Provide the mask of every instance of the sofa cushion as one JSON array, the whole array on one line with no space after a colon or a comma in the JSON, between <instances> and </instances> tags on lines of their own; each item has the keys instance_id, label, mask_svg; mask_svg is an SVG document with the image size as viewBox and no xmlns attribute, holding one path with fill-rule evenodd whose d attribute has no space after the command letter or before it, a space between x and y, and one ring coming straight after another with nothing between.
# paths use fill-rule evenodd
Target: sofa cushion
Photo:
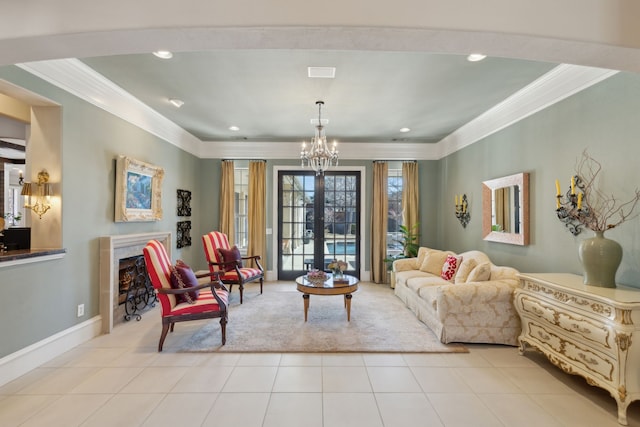
<instances>
[{"instance_id":1,"label":"sofa cushion","mask_svg":"<svg viewBox=\"0 0 640 427\"><path fill-rule=\"evenodd\" d=\"M407 280L406 285L412 291L419 294L419 291L424 287L433 287L448 286L452 284L439 276L431 275L426 276L421 276L412 278Z\"/></svg>"},{"instance_id":2,"label":"sofa cushion","mask_svg":"<svg viewBox=\"0 0 640 427\"><path fill-rule=\"evenodd\" d=\"M406 285L409 280L416 277L431 277L432 275L428 273L423 272L419 270L408 270L404 271L396 272L395 275L396 283Z\"/></svg>"},{"instance_id":3,"label":"sofa cushion","mask_svg":"<svg viewBox=\"0 0 640 427\"><path fill-rule=\"evenodd\" d=\"M462 261L456 273L454 282L457 284L464 283L466 282L468 277L471 272L478 264L476 258L471 258L467 259L465 256Z\"/></svg>"},{"instance_id":4,"label":"sofa cushion","mask_svg":"<svg viewBox=\"0 0 640 427\"><path fill-rule=\"evenodd\" d=\"M485 262L480 264L479 264L470 272L466 282L472 282L485 281L489 280L491 273L491 262Z\"/></svg>"},{"instance_id":5,"label":"sofa cushion","mask_svg":"<svg viewBox=\"0 0 640 427\"><path fill-rule=\"evenodd\" d=\"M448 282L453 282L457 271L462 261L462 256L456 256L449 253L446 258L445 262L442 267L440 276L445 280L450 281Z\"/></svg>"},{"instance_id":6,"label":"sofa cushion","mask_svg":"<svg viewBox=\"0 0 640 427\"><path fill-rule=\"evenodd\" d=\"M421 271L429 273L440 276L443 266L449 253L444 251L434 250L430 250L426 255L420 267Z\"/></svg>"}]
</instances>

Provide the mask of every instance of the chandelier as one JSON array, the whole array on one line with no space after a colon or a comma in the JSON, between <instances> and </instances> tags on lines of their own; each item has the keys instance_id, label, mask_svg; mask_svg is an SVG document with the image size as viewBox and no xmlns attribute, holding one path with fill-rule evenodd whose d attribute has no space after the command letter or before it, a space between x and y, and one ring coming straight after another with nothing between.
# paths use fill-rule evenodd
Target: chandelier
<instances>
[{"instance_id":1,"label":"chandelier","mask_svg":"<svg viewBox=\"0 0 640 427\"><path fill-rule=\"evenodd\" d=\"M303 168L306 164L311 167L316 173L316 175L323 175L326 170L331 166L338 166L338 151L336 150L337 142L334 141L331 149L329 149L321 120L321 108L324 103L323 101L317 101L318 109L318 124L315 133L308 150L304 141L302 144L302 150L300 155Z\"/></svg>"}]
</instances>

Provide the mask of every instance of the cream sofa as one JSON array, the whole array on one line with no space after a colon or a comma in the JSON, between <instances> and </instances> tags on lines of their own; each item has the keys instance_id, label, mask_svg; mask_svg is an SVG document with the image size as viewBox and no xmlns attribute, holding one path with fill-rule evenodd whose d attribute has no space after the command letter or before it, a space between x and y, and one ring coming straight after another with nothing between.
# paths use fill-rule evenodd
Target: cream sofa
<instances>
[{"instance_id":1,"label":"cream sofa","mask_svg":"<svg viewBox=\"0 0 640 427\"><path fill-rule=\"evenodd\" d=\"M513 268L496 266L491 262L487 255L479 251L470 251L458 254L421 247L416 258L411 258L396 260L393 264L395 279L395 293L417 317L431 329L443 343L456 342L479 343L491 343L517 345L517 338L521 331L520 321L513 304L513 293L518 284L517 270ZM449 280L442 279L441 274L447 255L458 257L459 265L453 277ZM449 267L449 275L454 274Z\"/></svg>"}]
</instances>

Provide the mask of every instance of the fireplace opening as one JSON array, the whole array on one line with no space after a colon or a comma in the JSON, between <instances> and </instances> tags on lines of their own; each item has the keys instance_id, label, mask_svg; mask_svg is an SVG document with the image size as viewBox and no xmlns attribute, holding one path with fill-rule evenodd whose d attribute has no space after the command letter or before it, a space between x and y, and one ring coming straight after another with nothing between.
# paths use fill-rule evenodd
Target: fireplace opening
<instances>
[{"instance_id":1,"label":"fireplace opening","mask_svg":"<svg viewBox=\"0 0 640 427\"><path fill-rule=\"evenodd\" d=\"M141 320L141 314L147 307L154 307L157 300L155 293L147 272L143 254L125 258L119 260L118 277L118 306L124 305L124 320L128 321L134 316L137 321Z\"/></svg>"}]
</instances>

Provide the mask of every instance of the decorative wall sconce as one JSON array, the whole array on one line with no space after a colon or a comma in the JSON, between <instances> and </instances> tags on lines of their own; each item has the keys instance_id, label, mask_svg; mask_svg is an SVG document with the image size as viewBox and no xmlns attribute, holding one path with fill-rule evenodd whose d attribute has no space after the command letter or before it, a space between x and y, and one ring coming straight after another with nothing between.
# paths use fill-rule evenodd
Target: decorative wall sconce
<instances>
[{"instance_id":1,"label":"decorative wall sconce","mask_svg":"<svg viewBox=\"0 0 640 427\"><path fill-rule=\"evenodd\" d=\"M585 186L583 180L577 175L571 177L571 184L564 197L561 193L560 184L556 179L556 213L559 220L564 223L571 233L575 236L581 233L583 227L591 215L589 208L582 205L586 203L584 192ZM580 192L576 194L576 186Z\"/></svg>"},{"instance_id":2,"label":"decorative wall sconce","mask_svg":"<svg viewBox=\"0 0 640 427\"><path fill-rule=\"evenodd\" d=\"M52 195L52 191L51 184L49 184L49 173L44 169L37 174L38 182L34 183L24 182L22 188L21 195L26 197L24 207L30 209L39 216L40 219L51 207L50 199Z\"/></svg>"},{"instance_id":3,"label":"decorative wall sconce","mask_svg":"<svg viewBox=\"0 0 640 427\"><path fill-rule=\"evenodd\" d=\"M468 200L466 194L459 196L455 195L455 213L456 217L460 222L465 229L470 220L470 215L468 211Z\"/></svg>"}]
</instances>

